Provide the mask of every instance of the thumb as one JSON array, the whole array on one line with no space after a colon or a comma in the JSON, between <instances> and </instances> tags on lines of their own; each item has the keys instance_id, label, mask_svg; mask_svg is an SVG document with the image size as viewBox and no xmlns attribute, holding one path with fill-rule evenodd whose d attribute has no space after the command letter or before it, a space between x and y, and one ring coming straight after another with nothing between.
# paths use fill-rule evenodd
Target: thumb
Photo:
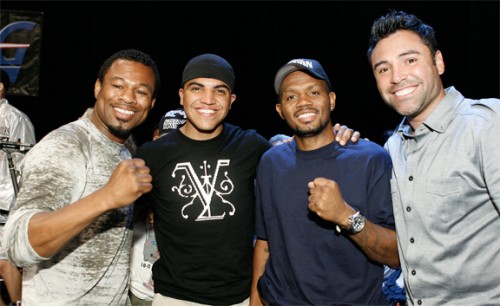
<instances>
[{"instance_id":1,"label":"thumb","mask_svg":"<svg viewBox=\"0 0 500 306\"><path fill-rule=\"evenodd\" d=\"M323 186L327 184L328 180L328 179L322 177L318 177L314 179L311 183L315 184L313 185L316 186Z\"/></svg>"}]
</instances>

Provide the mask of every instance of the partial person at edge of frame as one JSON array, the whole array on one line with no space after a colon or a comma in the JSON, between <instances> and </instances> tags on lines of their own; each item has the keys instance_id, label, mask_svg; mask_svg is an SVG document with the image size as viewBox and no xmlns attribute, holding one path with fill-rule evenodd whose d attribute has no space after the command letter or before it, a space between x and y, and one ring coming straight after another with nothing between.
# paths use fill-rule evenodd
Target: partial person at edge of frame
<instances>
[{"instance_id":1,"label":"partial person at edge of frame","mask_svg":"<svg viewBox=\"0 0 500 306\"><path fill-rule=\"evenodd\" d=\"M500 244L497 237L500 232L500 136L500 100L495 98L475 99L466 98L453 86L445 88L441 76L445 71L444 55L438 46L433 27L412 14L401 11L392 10L376 19L371 28L367 56L380 94L384 102L404 117L384 146L392 157L393 169L391 184L400 258L409 305L500 305Z\"/></svg>"},{"instance_id":2,"label":"partial person at edge of frame","mask_svg":"<svg viewBox=\"0 0 500 306\"><path fill-rule=\"evenodd\" d=\"M7 93L11 84L8 73L4 69L0 69L0 276L3 280L2 287L5 287L8 294L9 302L13 304L21 302L22 292L22 270L9 261L2 243L3 238L4 226L17 196L18 191L22 184L22 179L20 171L25 155L36 142L35 129L33 124L27 115L16 107L10 104L7 98ZM1 295L0 297L0 305L5 304Z\"/></svg>"}]
</instances>

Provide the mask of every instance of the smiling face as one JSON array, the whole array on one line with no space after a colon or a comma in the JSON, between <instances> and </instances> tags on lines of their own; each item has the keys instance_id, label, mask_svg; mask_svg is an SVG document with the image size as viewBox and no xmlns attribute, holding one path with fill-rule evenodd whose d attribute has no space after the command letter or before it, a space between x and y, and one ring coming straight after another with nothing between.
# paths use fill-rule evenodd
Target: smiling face
<instances>
[{"instance_id":1,"label":"smiling face","mask_svg":"<svg viewBox=\"0 0 500 306\"><path fill-rule=\"evenodd\" d=\"M105 75L101 83L98 79L95 84L94 92L96 100L91 120L98 129L111 139L122 144L127 139L133 129L142 123L146 118L156 101L152 98L155 87L153 70L149 67L137 62L121 59L114 61Z\"/></svg>"},{"instance_id":2,"label":"smiling face","mask_svg":"<svg viewBox=\"0 0 500 306\"><path fill-rule=\"evenodd\" d=\"M230 109L232 104L236 99L236 95L231 93L229 86L221 80L210 78L196 78L186 82L183 88L179 89L180 102L183 106L187 119L186 123L180 129L186 136L195 140L206 140L214 138L222 132L222 122L226 117Z\"/></svg>"},{"instance_id":3,"label":"smiling face","mask_svg":"<svg viewBox=\"0 0 500 306\"><path fill-rule=\"evenodd\" d=\"M294 132L295 135L300 138L309 138L321 135L328 135L327 143L333 140L333 132L331 124L330 115L335 106L335 94L329 90L329 88L325 81L314 78L302 71L295 71L288 75L283 81L280 88L280 103L276 104L276 109L280 115Z\"/></svg>"},{"instance_id":4,"label":"smiling face","mask_svg":"<svg viewBox=\"0 0 500 306\"><path fill-rule=\"evenodd\" d=\"M406 30L400 30L379 41L375 47L371 56L372 69L374 74L379 92L386 103L400 114L406 116L414 129L420 125L445 95L440 75L444 73L444 64L441 52L437 51L434 60L429 48L425 45L417 34Z\"/></svg>"}]
</instances>

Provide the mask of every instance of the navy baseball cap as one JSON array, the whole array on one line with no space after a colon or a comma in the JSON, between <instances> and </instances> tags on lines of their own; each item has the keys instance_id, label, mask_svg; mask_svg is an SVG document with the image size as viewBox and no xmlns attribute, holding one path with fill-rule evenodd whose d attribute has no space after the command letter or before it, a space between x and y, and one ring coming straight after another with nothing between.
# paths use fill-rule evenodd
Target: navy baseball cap
<instances>
[{"instance_id":1,"label":"navy baseball cap","mask_svg":"<svg viewBox=\"0 0 500 306\"><path fill-rule=\"evenodd\" d=\"M313 77L318 79L325 80L330 90L332 89L329 79L321 65L318 61L311 59L293 59L279 69L275 77L274 86L276 94L279 94L281 85L284 79L291 73L297 71L303 71L307 73Z\"/></svg>"}]
</instances>

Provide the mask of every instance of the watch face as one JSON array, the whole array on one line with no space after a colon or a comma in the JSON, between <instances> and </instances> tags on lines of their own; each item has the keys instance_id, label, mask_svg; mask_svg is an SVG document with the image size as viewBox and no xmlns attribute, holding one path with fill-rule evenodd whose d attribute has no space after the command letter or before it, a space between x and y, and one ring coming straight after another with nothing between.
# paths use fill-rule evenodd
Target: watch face
<instances>
[{"instance_id":1,"label":"watch face","mask_svg":"<svg viewBox=\"0 0 500 306\"><path fill-rule=\"evenodd\" d=\"M358 212L357 212L349 218L349 224L350 222L349 228L349 232L351 232L353 234L360 232L364 227L365 225L365 218Z\"/></svg>"},{"instance_id":2,"label":"watch face","mask_svg":"<svg viewBox=\"0 0 500 306\"><path fill-rule=\"evenodd\" d=\"M353 225L354 231L358 232L362 230L364 227L364 217L360 215L355 218L354 219Z\"/></svg>"}]
</instances>

